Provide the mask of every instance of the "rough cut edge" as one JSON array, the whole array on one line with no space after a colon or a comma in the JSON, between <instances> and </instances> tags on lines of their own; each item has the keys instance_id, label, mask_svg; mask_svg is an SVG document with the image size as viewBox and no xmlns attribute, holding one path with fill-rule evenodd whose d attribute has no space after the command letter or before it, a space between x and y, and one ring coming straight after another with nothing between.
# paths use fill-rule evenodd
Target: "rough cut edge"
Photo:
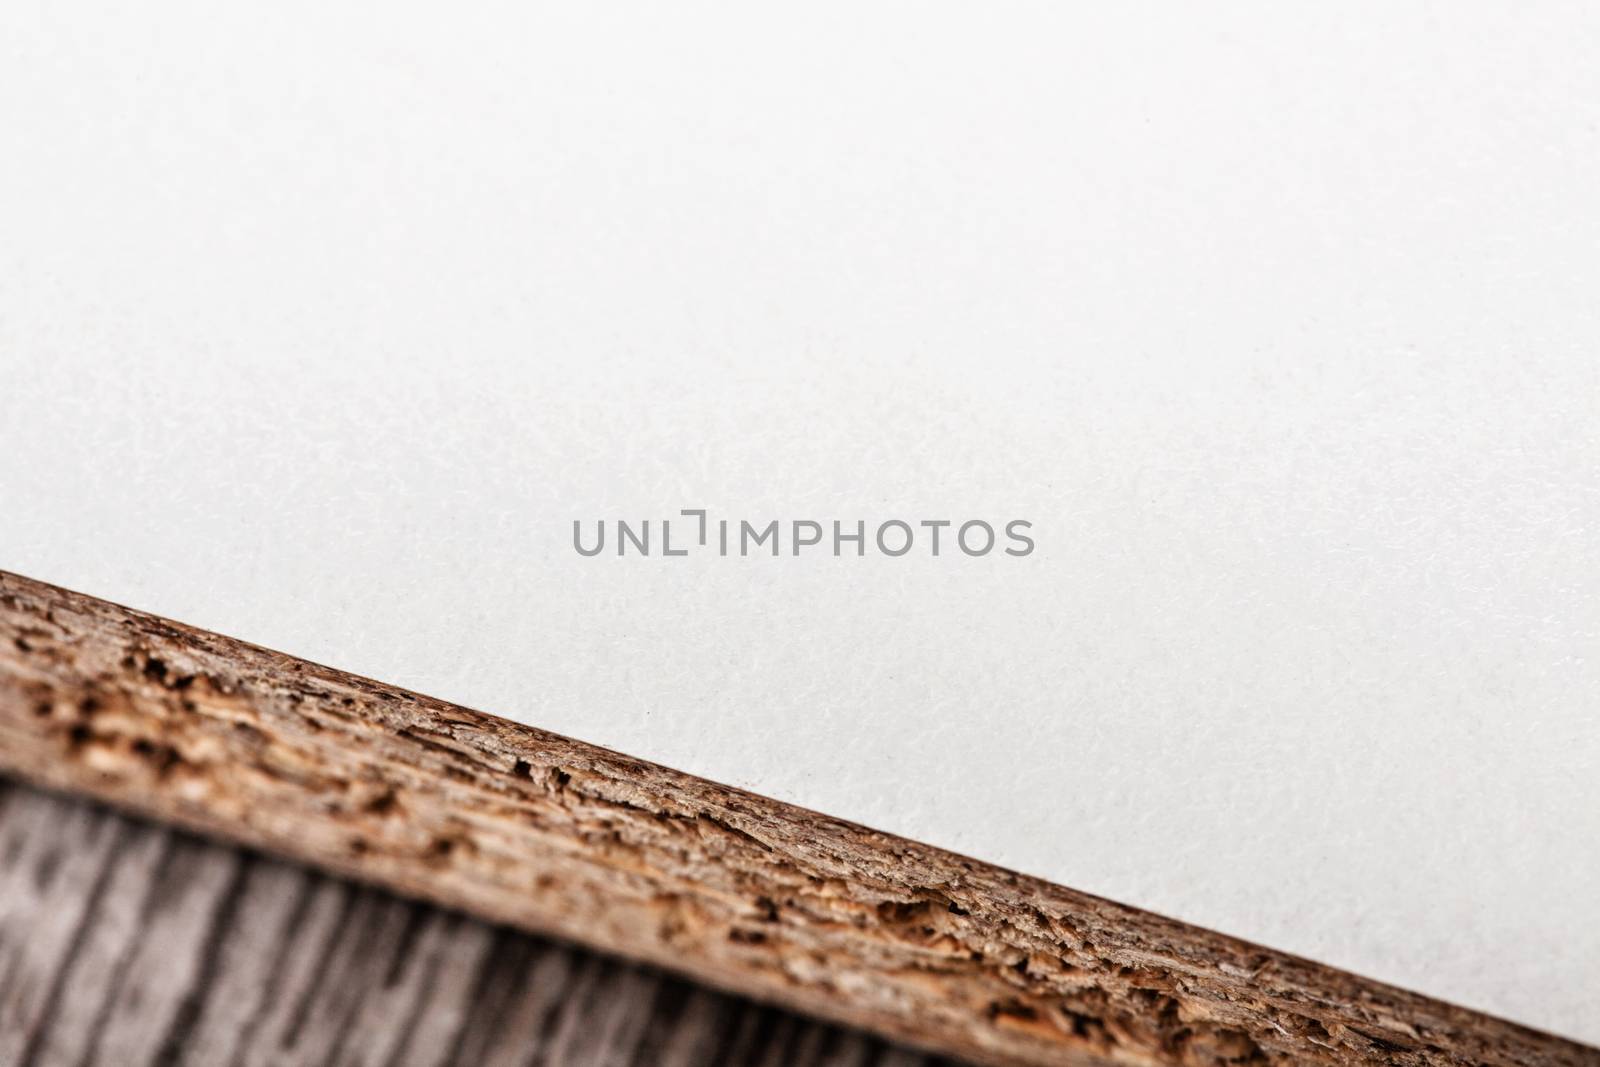
<instances>
[{"instance_id":1,"label":"rough cut edge","mask_svg":"<svg viewBox=\"0 0 1600 1067\"><path fill-rule=\"evenodd\" d=\"M0 571L0 769L512 925L570 939L688 974L702 981L984 1063L1190 1065L1289 1063L1600 1065L1597 1050L1285 954L528 727Z\"/></svg>"}]
</instances>

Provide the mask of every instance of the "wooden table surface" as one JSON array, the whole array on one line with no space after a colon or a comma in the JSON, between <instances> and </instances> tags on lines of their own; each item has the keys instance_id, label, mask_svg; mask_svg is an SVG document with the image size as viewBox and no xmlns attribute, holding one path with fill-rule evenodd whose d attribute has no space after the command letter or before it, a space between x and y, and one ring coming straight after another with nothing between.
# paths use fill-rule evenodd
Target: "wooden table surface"
<instances>
[{"instance_id":1,"label":"wooden table surface","mask_svg":"<svg viewBox=\"0 0 1600 1067\"><path fill-rule=\"evenodd\" d=\"M28 1067L179 1065L368 1065L384 1067L749 1064L926 1067L944 1063L872 1038L718 993L660 973L455 914L0 779L0 1064Z\"/></svg>"}]
</instances>

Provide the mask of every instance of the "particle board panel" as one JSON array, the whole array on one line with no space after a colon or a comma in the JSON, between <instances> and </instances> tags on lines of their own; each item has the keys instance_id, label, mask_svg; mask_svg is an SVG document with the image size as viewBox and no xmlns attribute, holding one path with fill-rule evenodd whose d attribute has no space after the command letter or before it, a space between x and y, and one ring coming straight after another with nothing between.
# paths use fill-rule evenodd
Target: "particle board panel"
<instances>
[{"instance_id":1,"label":"particle board panel","mask_svg":"<svg viewBox=\"0 0 1600 1067\"><path fill-rule=\"evenodd\" d=\"M565 738L4 572L0 576L0 766L42 784L80 792L497 921L570 939L902 1040L988 1063L1206 1065L1248 1062L1571 1065L1600 1063L1600 1051L1187 924ZM159 965L130 946L166 913L158 910L109 922L81 946L89 985L121 983L124 972ZM178 876L166 839L149 838L119 871L163 869L177 894L214 895L227 878ZM340 980L352 999L385 982L367 960ZM364 937L398 938L404 917L377 910ZM335 1034L354 1007L326 1005L311 1021ZM57 1040L91 1041L96 1007ZM110 993L77 987L88 1005L104 1005Z\"/></svg>"}]
</instances>

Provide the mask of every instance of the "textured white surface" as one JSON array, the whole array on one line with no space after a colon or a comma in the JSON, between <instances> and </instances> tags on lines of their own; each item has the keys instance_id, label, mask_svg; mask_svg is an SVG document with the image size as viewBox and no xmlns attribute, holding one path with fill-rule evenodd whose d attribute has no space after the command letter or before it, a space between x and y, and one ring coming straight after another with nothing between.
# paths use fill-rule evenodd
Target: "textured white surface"
<instances>
[{"instance_id":1,"label":"textured white surface","mask_svg":"<svg viewBox=\"0 0 1600 1067\"><path fill-rule=\"evenodd\" d=\"M1587 4L1004 6L967 17L925 5L456 5L141 5L13 2L0 8L0 566L729 781L1591 1041L1600 1040L1600 668L1600 13ZM573 518L659 518L690 506L733 518L1033 520L1032 557L582 559L570 547Z\"/></svg>"}]
</instances>

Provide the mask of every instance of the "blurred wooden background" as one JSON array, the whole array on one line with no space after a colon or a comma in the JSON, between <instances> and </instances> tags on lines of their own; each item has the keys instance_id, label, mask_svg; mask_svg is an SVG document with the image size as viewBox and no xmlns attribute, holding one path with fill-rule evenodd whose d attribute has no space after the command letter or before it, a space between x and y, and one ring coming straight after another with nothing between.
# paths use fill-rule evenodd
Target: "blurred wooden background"
<instances>
[{"instance_id":1,"label":"blurred wooden background","mask_svg":"<svg viewBox=\"0 0 1600 1067\"><path fill-rule=\"evenodd\" d=\"M548 1067L721 1064L772 1067L932 1067L949 1064L868 1037L696 986L671 976L468 918L0 779L0 1063L20 1067L222 1067L360 1065L367 1067Z\"/></svg>"}]
</instances>

